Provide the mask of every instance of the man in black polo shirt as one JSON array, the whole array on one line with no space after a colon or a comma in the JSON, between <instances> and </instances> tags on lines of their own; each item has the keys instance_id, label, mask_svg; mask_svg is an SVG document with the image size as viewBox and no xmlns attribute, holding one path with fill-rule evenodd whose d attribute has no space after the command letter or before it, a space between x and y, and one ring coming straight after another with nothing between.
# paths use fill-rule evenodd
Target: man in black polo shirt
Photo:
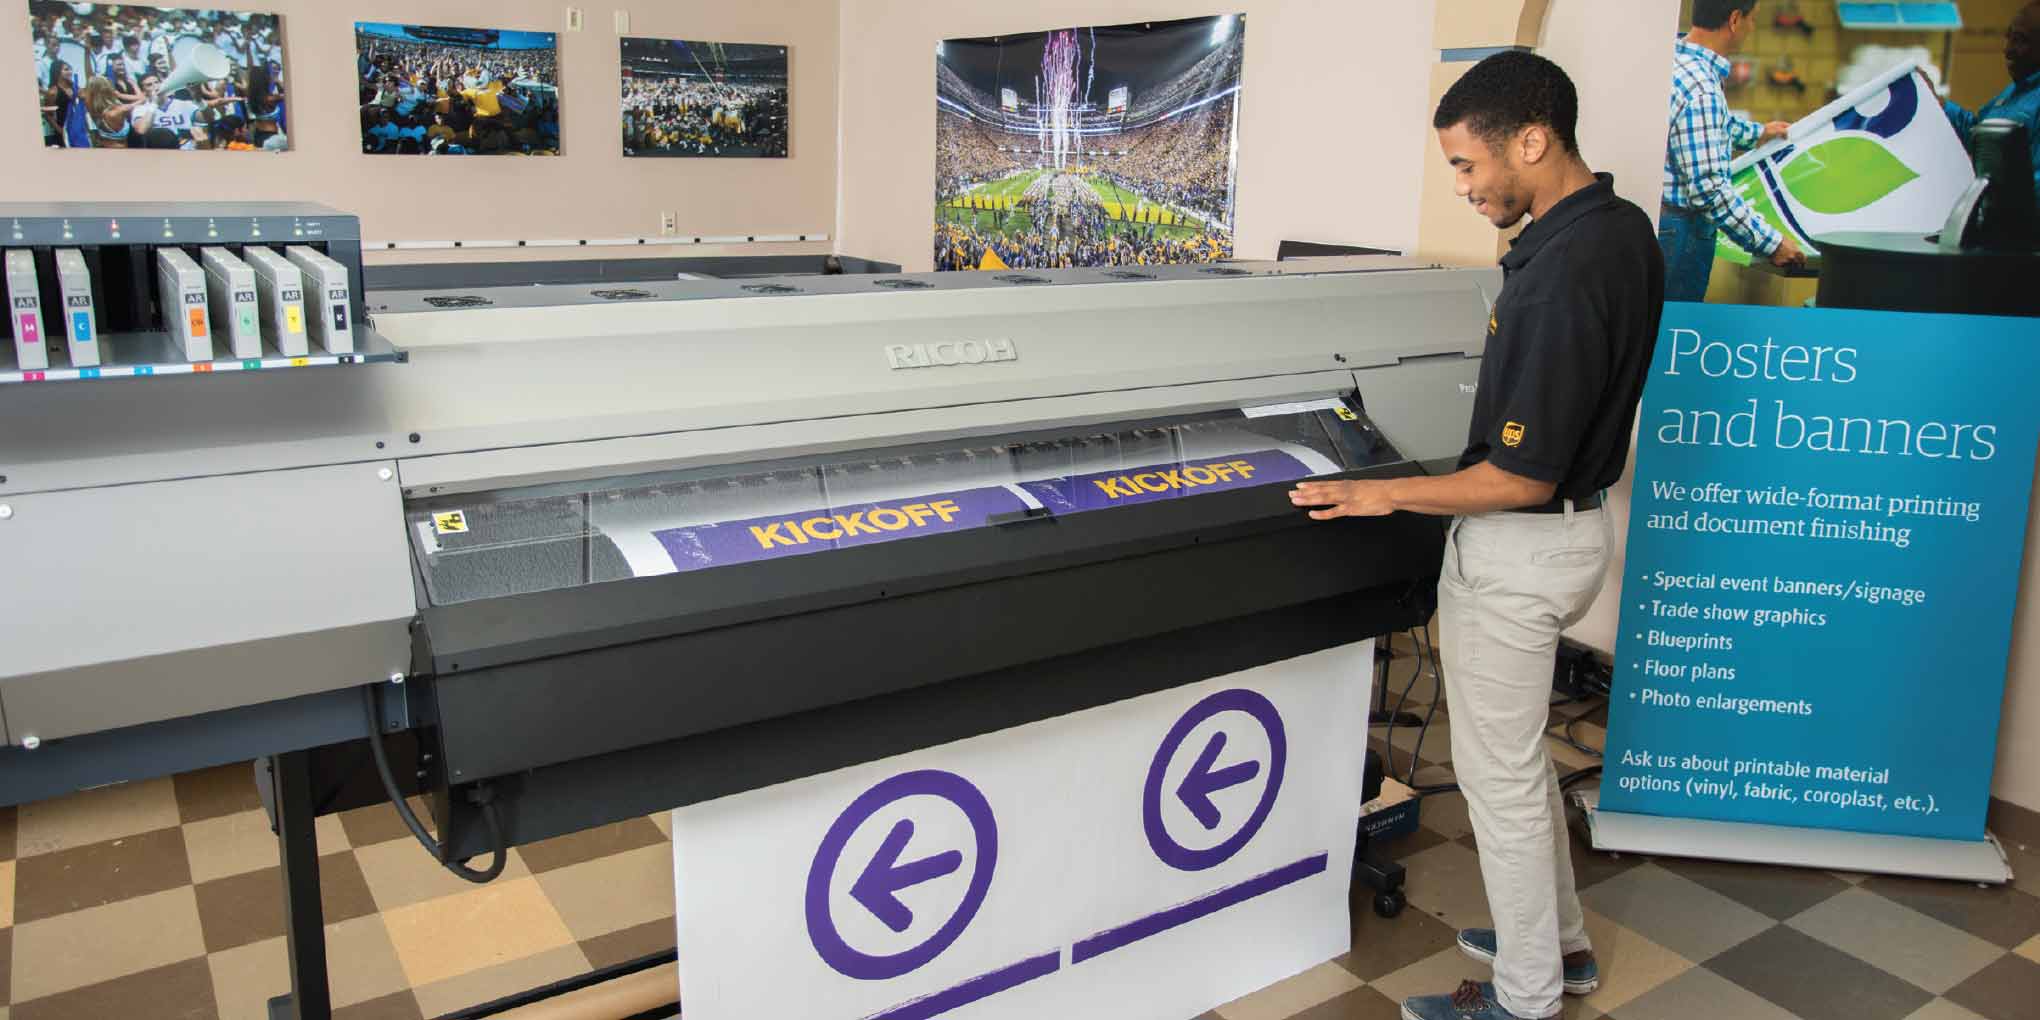
<instances>
[{"instance_id":1,"label":"man in black polo shirt","mask_svg":"<svg viewBox=\"0 0 2040 1020\"><path fill-rule=\"evenodd\" d=\"M1447 92L1433 120L1462 197L1500 229L1532 219L1501 261L1506 281L1491 315L1467 447L1456 472L1439 477L1299 483L1290 496L1319 520L1407 511L1452 516L1439 583L1439 622L1454 768L1467 799L1495 928L1460 931L1461 950L1494 966L1493 983L1467 982L1454 994L1412 998L1402 1006L1407 1020L1540 1020L1560 1013L1560 993L1586 994L1599 984L1574 884L1558 784L1544 739L1558 634L1581 617L1601 589L1611 537L1601 495L1623 472L1637 407L1658 330L1665 283L1662 257L1648 216L1613 192L1611 176L1592 173L1577 151L1577 91L1563 71L1546 58L1511 50L1482 60Z\"/></svg>"}]
</instances>

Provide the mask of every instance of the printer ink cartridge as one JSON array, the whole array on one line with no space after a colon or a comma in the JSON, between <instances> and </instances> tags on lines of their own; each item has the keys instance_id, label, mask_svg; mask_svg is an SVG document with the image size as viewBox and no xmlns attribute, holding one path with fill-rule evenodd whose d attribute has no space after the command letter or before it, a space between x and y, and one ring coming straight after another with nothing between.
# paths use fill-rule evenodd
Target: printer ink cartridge
<instances>
[{"instance_id":1,"label":"printer ink cartridge","mask_svg":"<svg viewBox=\"0 0 2040 1020\"><path fill-rule=\"evenodd\" d=\"M206 274L208 305L215 327L236 359L254 359L262 357L263 341L255 272L250 266L223 247L205 247L200 252Z\"/></svg>"},{"instance_id":2,"label":"printer ink cartridge","mask_svg":"<svg viewBox=\"0 0 2040 1020\"><path fill-rule=\"evenodd\" d=\"M97 319L91 284L91 274L83 254L78 249L58 249L54 254L65 336L71 365L79 368L100 366L105 362L99 341Z\"/></svg>"},{"instance_id":3,"label":"printer ink cartridge","mask_svg":"<svg viewBox=\"0 0 2040 1020\"><path fill-rule=\"evenodd\" d=\"M8 250L5 255L6 290L10 306L9 324L13 335L17 369L28 371L48 369L48 357L38 278L32 252L26 249Z\"/></svg>"},{"instance_id":4,"label":"printer ink cartridge","mask_svg":"<svg viewBox=\"0 0 2040 1020\"><path fill-rule=\"evenodd\" d=\"M214 357L204 271L180 248L161 248L157 250L158 295L163 327L186 359L193 362L210 362Z\"/></svg>"}]
</instances>

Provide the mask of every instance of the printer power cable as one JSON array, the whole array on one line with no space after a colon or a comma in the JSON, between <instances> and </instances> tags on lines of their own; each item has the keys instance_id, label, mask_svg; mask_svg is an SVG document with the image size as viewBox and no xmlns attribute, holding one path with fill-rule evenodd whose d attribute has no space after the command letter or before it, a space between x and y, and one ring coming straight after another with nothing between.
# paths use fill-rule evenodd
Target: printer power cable
<instances>
[{"instance_id":1,"label":"printer power cable","mask_svg":"<svg viewBox=\"0 0 2040 1020\"><path fill-rule=\"evenodd\" d=\"M455 875L467 881L478 884L486 883L501 875L507 861L507 850L494 800L494 789L487 784L478 784L469 791L469 801L479 808L493 847L493 860L487 868L478 870L448 857L448 850L430 836L399 790L382 737L386 724L375 684L362 687L370 728L368 739L376 767L386 794L405 825L421 845Z\"/></svg>"}]
</instances>

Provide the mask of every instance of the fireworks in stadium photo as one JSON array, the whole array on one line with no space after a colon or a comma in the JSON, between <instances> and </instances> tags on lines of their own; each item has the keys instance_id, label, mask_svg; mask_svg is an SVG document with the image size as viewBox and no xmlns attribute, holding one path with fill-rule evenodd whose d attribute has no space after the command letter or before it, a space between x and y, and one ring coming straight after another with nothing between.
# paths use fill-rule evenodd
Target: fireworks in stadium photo
<instances>
[{"instance_id":1,"label":"fireworks in stadium photo","mask_svg":"<svg viewBox=\"0 0 2040 1020\"><path fill-rule=\"evenodd\" d=\"M938 45L934 256L937 270L1119 266L1219 261L1232 255L1244 17L1227 16L946 41Z\"/></svg>"}]
</instances>

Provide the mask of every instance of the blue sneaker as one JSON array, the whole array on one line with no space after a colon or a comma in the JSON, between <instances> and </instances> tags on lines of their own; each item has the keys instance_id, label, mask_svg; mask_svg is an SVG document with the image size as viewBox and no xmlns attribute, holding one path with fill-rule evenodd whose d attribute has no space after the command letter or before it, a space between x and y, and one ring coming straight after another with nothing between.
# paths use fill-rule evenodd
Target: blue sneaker
<instances>
[{"instance_id":1,"label":"blue sneaker","mask_svg":"<svg viewBox=\"0 0 2040 1020\"><path fill-rule=\"evenodd\" d=\"M1414 997L1403 1002L1401 1013L1403 1020L1532 1020L1518 1016L1505 1009L1497 1002L1493 985L1481 982L1465 981L1454 994Z\"/></svg>"},{"instance_id":2,"label":"blue sneaker","mask_svg":"<svg viewBox=\"0 0 2040 1020\"><path fill-rule=\"evenodd\" d=\"M1566 994L1580 996L1588 995L1599 987L1597 962L1590 957L1581 962L1563 964L1563 989ZM1497 955L1497 936L1491 929L1465 929L1458 932L1457 943L1464 954L1475 960L1492 965Z\"/></svg>"}]
</instances>

